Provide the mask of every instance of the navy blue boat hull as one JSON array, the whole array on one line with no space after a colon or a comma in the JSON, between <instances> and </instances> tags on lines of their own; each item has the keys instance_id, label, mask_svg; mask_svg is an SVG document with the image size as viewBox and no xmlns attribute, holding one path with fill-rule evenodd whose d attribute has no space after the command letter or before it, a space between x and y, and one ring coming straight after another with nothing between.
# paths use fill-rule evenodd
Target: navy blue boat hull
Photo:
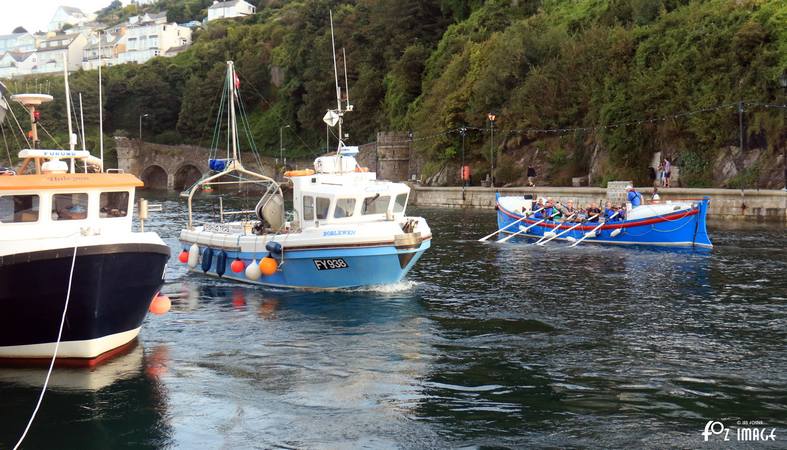
<instances>
[{"instance_id":1,"label":"navy blue boat hull","mask_svg":"<svg viewBox=\"0 0 787 450\"><path fill-rule=\"evenodd\" d=\"M76 259L70 299L61 342L89 341L138 329L144 319L152 299L163 283L164 268L169 256L169 247L157 244L113 244L79 247ZM3 306L3 312L0 316L0 357L19 357L17 353L8 349L56 342L67 291L73 253L73 248L58 249L0 257L0 302Z\"/></svg>"}]
</instances>

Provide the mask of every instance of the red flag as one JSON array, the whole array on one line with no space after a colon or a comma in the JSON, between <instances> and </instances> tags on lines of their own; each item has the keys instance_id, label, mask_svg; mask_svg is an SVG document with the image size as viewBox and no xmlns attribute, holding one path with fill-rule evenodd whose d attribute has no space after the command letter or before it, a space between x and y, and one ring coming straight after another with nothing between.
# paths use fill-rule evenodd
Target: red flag
<instances>
[{"instance_id":1,"label":"red flag","mask_svg":"<svg viewBox=\"0 0 787 450\"><path fill-rule=\"evenodd\" d=\"M238 89L240 85L240 80L238 76L237 77L237 73L233 72L234 80L234 85L236 89Z\"/></svg>"}]
</instances>

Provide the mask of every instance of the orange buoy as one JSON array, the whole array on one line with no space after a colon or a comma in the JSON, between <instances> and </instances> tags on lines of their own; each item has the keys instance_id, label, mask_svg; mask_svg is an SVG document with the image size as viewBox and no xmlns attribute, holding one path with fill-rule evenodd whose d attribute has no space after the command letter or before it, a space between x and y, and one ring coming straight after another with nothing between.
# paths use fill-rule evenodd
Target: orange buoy
<instances>
[{"instance_id":1,"label":"orange buoy","mask_svg":"<svg viewBox=\"0 0 787 450\"><path fill-rule=\"evenodd\" d=\"M180 253L178 258L181 263L187 263L189 258L189 252L185 249Z\"/></svg>"},{"instance_id":2,"label":"orange buoy","mask_svg":"<svg viewBox=\"0 0 787 450\"><path fill-rule=\"evenodd\" d=\"M243 261L238 258L236 258L231 264L231 268L232 272L237 273L239 273L245 270L245 265Z\"/></svg>"},{"instance_id":3,"label":"orange buoy","mask_svg":"<svg viewBox=\"0 0 787 450\"><path fill-rule=\"evenodd\" d=\"M161 315L166 313L170 310L171 306L171 301L169 297L157 294L153 299L149 308L150 312L157 315Z\"/></svg>"},{"instance_id":4,"label":"orange buoy","mask_svg":"<svg viewBox=\"0 0 787 450\"><path fill-rule=\"evenodd\" d=\"M304 169L300 170L292 170L284 172L283 176L288 177L295 177L312 175L315 173L314 170L310 169Z\"/></svg>"},{"instance_id":5,"label":"orange buoy","mask_svg":"<svg viewBox=\"0 0 787 450\"><path fill-rule=\"evenodd\" d=\"M278 265L276 260L271 257L265 257L260 261L259 265L261 273L265 276L269 276L275 273Z\"/></svg>"}]
</instances>

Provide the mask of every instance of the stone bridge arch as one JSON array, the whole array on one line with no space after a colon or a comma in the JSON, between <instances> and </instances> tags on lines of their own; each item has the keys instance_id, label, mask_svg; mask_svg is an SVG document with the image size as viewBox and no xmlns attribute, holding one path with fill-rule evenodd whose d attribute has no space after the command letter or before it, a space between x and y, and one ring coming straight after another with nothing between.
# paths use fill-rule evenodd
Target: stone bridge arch
<instances>
[{"instance_id":1,"label":"stone bridge arch","mask_svg":"<svg viewBox=\"0 0 787 450\"><path fill-rule=\"evenodd\" d=\"M162 189L183 189L189 187L196 181L208 173L208 149L189 145L178 145L174 146L143 142L122 137L115 137L118 159L118 168L141 178L147 188ZM160 186L161 170L164 174L165 185Z\"/></svg>"},{"instance_id":2,"label":"stone bridge arch","mask_svg":"<svg viewBox=\"0 0 787 450\"><path fill-rule=\"evenodd\" d=\"M146 188L157 190L163 190L168 188L168 175L165 169L159 165L151 165L143 169L139 176L139 177L143 182Z\"/></svg>"},{"instance_id":3,"label":"stone bridge arch","mask_svg":"<svg viewBox=\"0 0 787 450\"><path fill-rule=\"evenodd\" d=\"M203 171L191 162L187 162L180 165L175 171L173 181L173 188L176 190L181 191L192 186L196 182L201 179L204 175Z\"/></svg>"},{"instance_id":4,"label":"stone bridge arch","mask_svg":"<svg viewBox=\"0 0 787 450\"><path fill-rule=\"evenodd\" d=\"M210 152L208 148L186 145L166 145L144 142L123 137L115 137L118 160L118 168L127 173L131 173L141 178L148 188L162 189L160 188L182 190L191 186L195 182L209 173L208 162ZM271 177L275 177L275 163L272 157L262 157L263 167L262 173ZM243 157L249 168L255 171L259 170L257 164L251 162L252 158L244 152ZM162 169L165 175L166 183L164 187L158 186L160 173L158 169ZM311 160L301 162L301 166L311 166ZM148 177L147 182L144 177Z\"/></svg>"}]
</instances>

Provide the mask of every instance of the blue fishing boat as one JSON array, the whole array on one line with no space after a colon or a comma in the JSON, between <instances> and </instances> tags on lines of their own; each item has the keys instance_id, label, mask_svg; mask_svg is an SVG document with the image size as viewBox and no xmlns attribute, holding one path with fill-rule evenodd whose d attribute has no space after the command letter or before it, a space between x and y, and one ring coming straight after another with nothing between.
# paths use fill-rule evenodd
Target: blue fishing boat
<instances>
[{"instance_id":1,"label":"blue fishing boat","mask_svg":"<svg viewBox=\"0 0 787 450\"><path fill-rule=\"evenodd\" d=\"M235 109L238 84L233 62L229 60L225 86L228 90L230 118L228 145L232 150L232 156L225 159L212 159L209 164L214 173L199 181L184 194L188 199L189 214L187 227L180 234L182 249L179 259L192 270L236 281L274 287L302 289L332 289L391 284L401 280L430 246L432 233L424 218L405 215L410 189L406 184L376 179L376 174L360 166L355 158L359 147L345 145L340 139L336 152L315 158L314 169L291 170L283 174L292 186L293 204L291 211L285 211L283 193L279 182L261 173L246 169L240 160ZM253 209L226 211L221 204L219 216L200 224L193 221L192 197L207 185L255 185L263 194ZM324 119L328 126L339 126L338 136L342 136L341 123L343 114L352 110L351 105L342 106L337 97L337 109L329 110Z\"/></svg>"},{"instance_id":2,"label":"blue fishing boat","mask_svg":"<svg viewBox=\"0 0 787 450\"><path fill-rule=\"evenodd\" d=\"M573 246L582 243L640 246L713 248L706 227L706 216L710 198L706 197L695 200L669 201L661 203L645 204L629 209L624 220L614 220L594 222L582 222L558 221L539 218L534 212L534 201L517 196L501 196L497 194L496 205L499 233L505 236L501 241L517 238L529 240L537 239L539 244L554 240L571 242Z\"/></svg>"}]
</instances>

